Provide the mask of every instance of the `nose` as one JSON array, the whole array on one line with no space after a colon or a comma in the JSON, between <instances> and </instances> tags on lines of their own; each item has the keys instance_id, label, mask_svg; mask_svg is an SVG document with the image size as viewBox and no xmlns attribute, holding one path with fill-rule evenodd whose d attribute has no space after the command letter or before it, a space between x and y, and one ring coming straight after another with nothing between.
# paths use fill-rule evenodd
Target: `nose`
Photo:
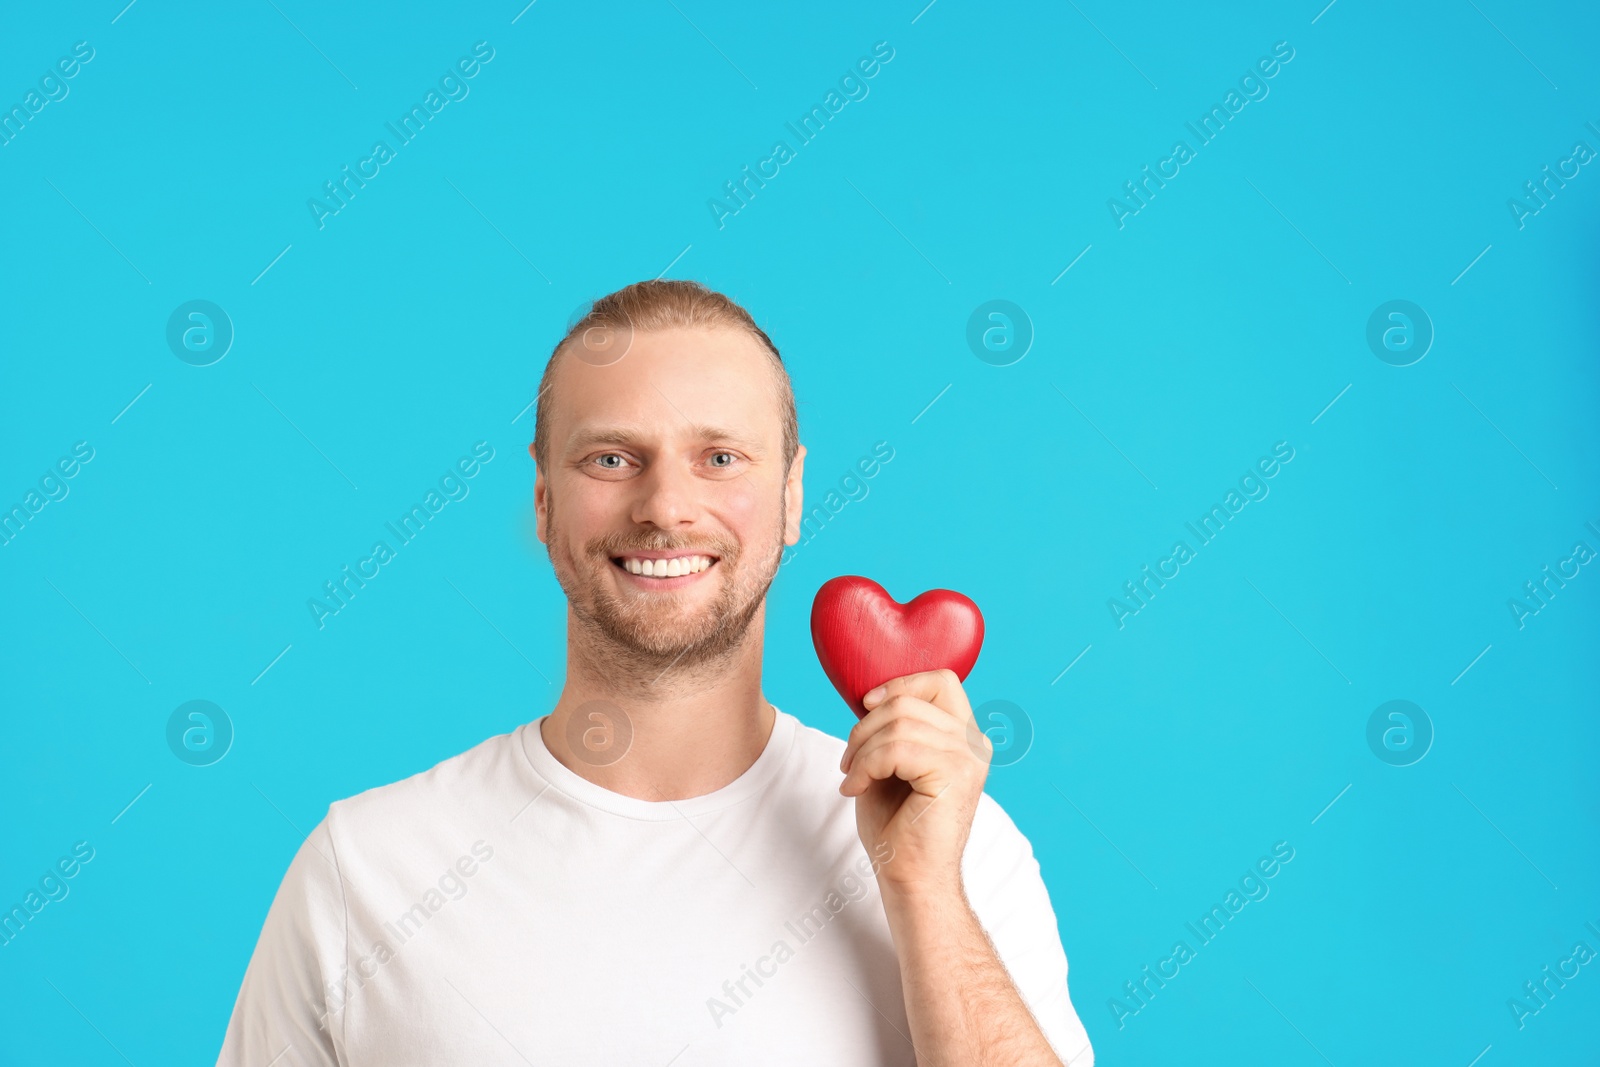
<instances>
[{"instance_id":1,"label":"nose","mask_svg":"<svg viewBox=\"0 0 1600 1067\"><path fill-rule=\"evenodd\" d=\"M666 530L674 530L693 523L697 517L699 507L697 498L698 488L692 472L687 465L658 460L636 483L640 491L633 508L632 521L641 524L653 525Z\"/></svg>"}]
</instances>

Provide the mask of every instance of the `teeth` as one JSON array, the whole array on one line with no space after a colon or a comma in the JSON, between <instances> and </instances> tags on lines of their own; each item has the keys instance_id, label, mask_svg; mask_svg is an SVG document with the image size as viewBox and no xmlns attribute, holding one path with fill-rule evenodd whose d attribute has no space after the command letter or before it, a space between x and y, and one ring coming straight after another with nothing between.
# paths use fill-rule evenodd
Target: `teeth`
<instances>
[{"instance_id":1,"label":"teeth","mask_svg":"<svg viewBox=\"0 0 1600 1067\"><path fill-rule=\"evenodd\" d=\"M623 564L626 570L632 574L650 577L675 577L702 572L710 567L712 561L709 557L699 555L659 560L643 559L624 557Z\"/></svg>"}]
</instances>

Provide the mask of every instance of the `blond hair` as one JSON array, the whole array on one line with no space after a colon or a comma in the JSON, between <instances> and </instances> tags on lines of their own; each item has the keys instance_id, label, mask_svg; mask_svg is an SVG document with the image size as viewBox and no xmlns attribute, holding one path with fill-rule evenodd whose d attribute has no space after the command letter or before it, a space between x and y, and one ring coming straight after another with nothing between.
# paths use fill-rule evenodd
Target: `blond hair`
<instances>
[{"instance_id":1,"label":"blond hair","mask_svg":"<svg viewBox=\"0 0 1600 1067\"><path fill-rule=\"evenodd\" d=\"M770 355L779 386L783 432L783 469L787 471L798 449L798 421L792 383L777 347L743 307L729 297L691 280L653 280L637 282L595 300L585 315L572 325L553 351L542 376L537 397L534 454L540 469L547 469L550 409L555 367L575 337L583 338L591 329L640 332L665 329L726 327L741 329L758 341Z\"/></svg>"}]
</instances>

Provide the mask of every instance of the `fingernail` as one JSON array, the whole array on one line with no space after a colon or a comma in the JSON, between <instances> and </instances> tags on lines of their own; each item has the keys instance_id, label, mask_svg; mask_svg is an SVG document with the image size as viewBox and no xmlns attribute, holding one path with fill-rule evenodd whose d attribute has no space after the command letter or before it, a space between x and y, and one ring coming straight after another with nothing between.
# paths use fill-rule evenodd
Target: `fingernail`
<instances>
[{"instance_id":1,"label":"fingernail","mask_svg":"<svg viewBox=\"0 0 1600 1067\"><path fill-rule=\"evenodd\" d=\"M869 706L877 703L882 700L886 691L886 686L878 686L867 693L863 699L863 703Z\"/></svg>"}]
</instances>

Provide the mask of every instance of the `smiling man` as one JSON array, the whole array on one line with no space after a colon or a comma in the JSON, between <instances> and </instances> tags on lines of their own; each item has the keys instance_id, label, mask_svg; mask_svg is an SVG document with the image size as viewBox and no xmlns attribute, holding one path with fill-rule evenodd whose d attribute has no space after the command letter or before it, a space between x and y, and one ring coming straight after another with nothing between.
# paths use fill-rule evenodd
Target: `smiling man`
<instances>
[{"instance_id":1,"label":"smiling man","mask_svg":"<svg viewBox=\"0 0 1600 1067\"><path fill-rule=\"evenodd\" d=\"M804 458L789 379L773 342L736 303L691 281L639 282L599 300L554 350L540 387L534 445L537 530L568 603L566 679L552 712L415 776L335 803L295 856L269 911L225 1034L222 1065L620 1064L993 1065L1093 1064L1089 1041L1067 993L1067 964L1049 897L1028 841L983 789L991 750L954 675L944 670L897 678L867 697L869 712L841 742L768 703L761 686L765 596L785 547L799 539Z\"/></svg>"}]
</instances>

